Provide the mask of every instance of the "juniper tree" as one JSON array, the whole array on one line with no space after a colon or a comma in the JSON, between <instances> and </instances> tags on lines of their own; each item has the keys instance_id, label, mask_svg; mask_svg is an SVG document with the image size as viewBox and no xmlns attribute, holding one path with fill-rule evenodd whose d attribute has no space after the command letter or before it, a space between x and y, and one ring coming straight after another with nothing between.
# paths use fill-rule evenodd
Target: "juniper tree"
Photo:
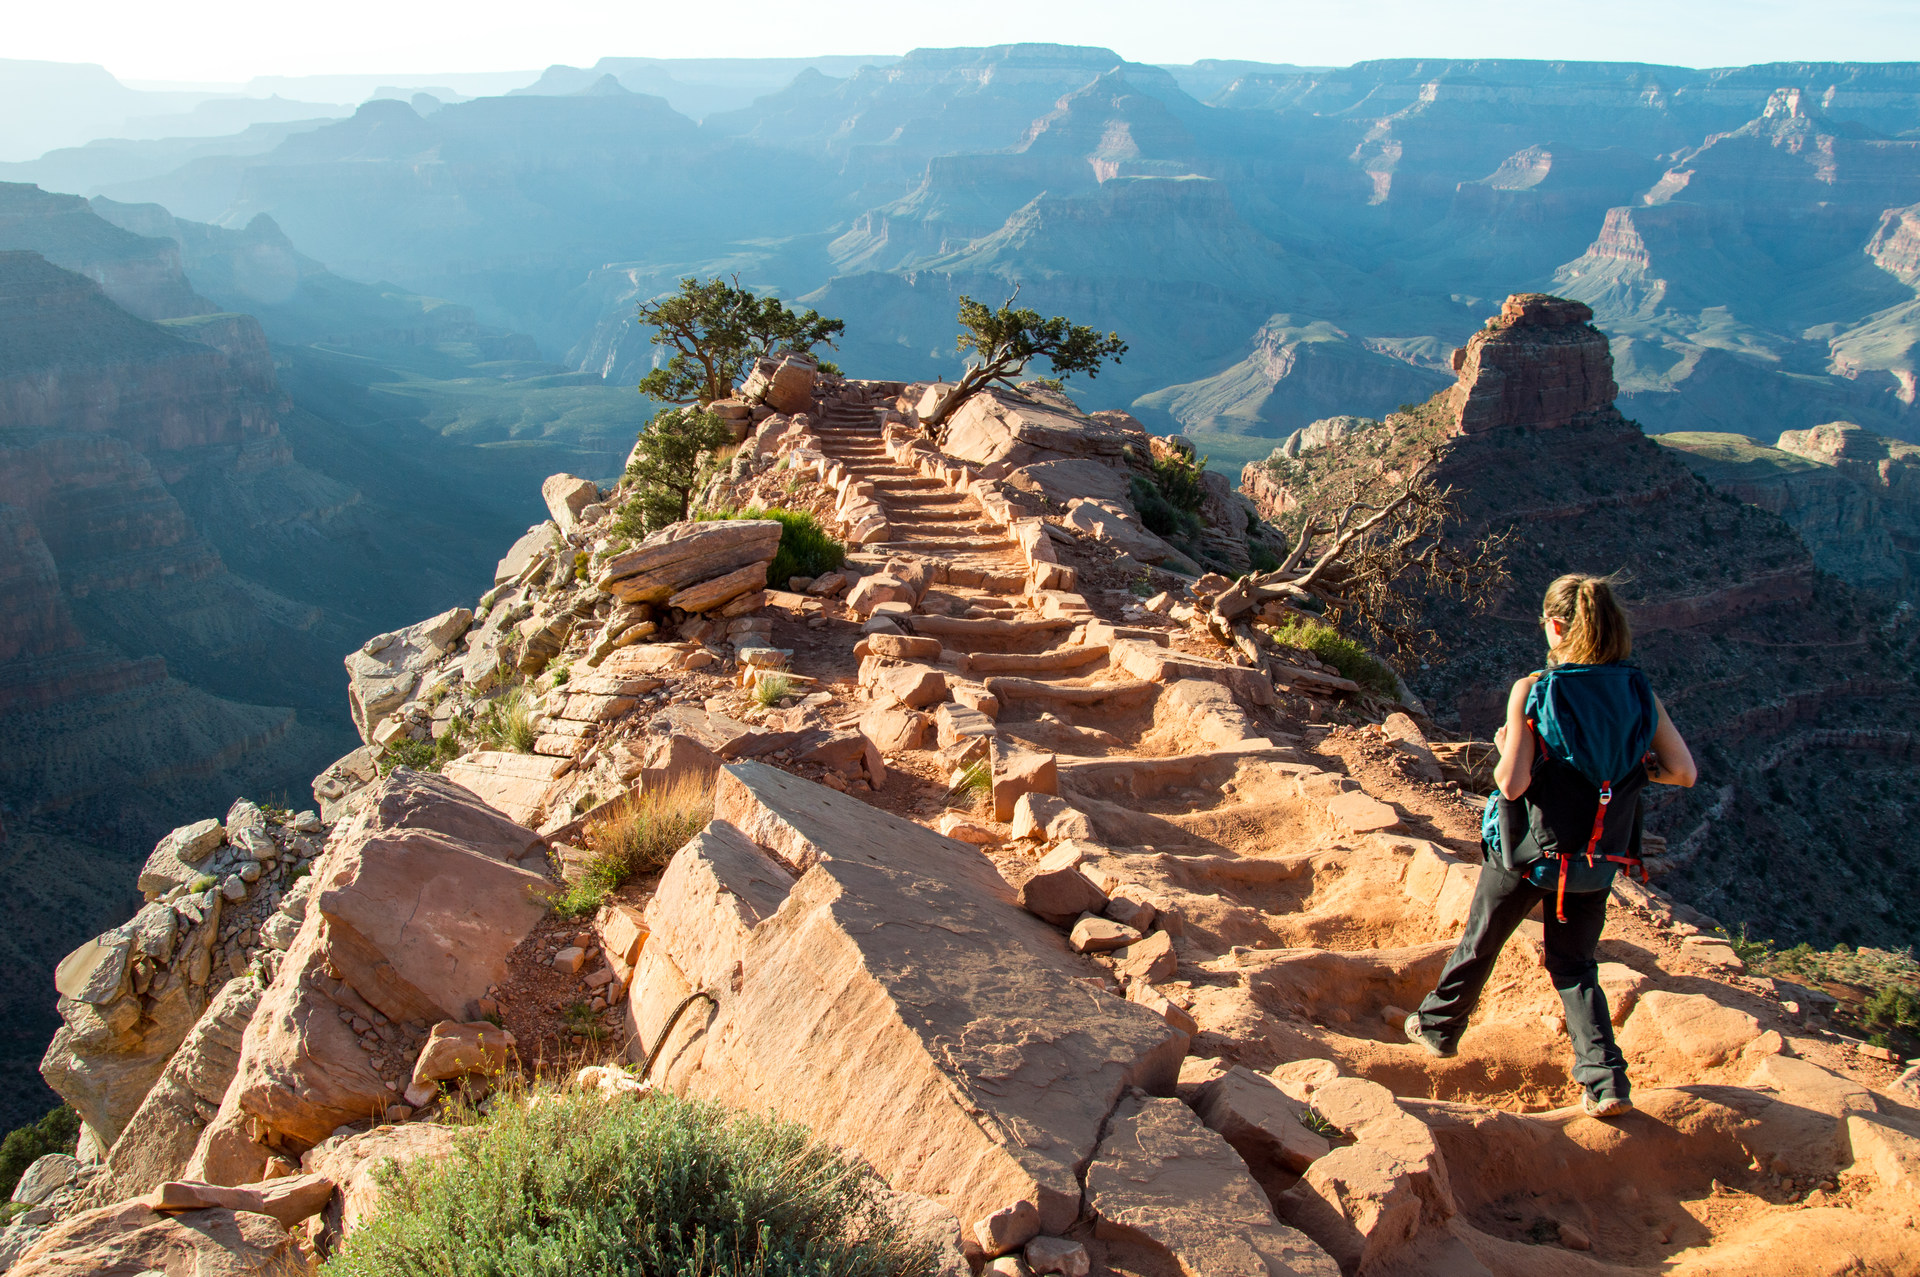
<instances>
[{"instance_id":1,"label":"juniper tree","mask_svg":"<svg viewBox=\"0 0 1920 1277\"><path fill-rule=\"evenodd\" d=\"M735 280L682 278L677 293L638 305L636 321L653 329L652 343L674 351L665 364L650 371L638 384L640 392L666 402L705 404L727 396L752 359L779 351L809 352L815 345L833 346L833 338L844 331L844 321L822 317L813 309L795 312L775 296L758 297Z\"/></svg>"},{"instance_id":2,"label":"juniper tree","mask_svg":"<svg viewBox=\"0 0 1920 1277\"><path fill-rule=\"evenodd\" d=\"M1128 347L1115 331L1103 336L1089 326L1074 324L1064 316L1044 318L1035 310L1017 307L1018 287L1005 303L995 310L964 295L959 300L958 319L963 329L956 338L957 350L973 354L959 381L942 396L926 421L938 428L967 399L995 381L1010 385L1035 358L1045 358L1057 376L1081 373L1094 379L1105 360L1120 362Z\"/></svg>"}]
</instances>

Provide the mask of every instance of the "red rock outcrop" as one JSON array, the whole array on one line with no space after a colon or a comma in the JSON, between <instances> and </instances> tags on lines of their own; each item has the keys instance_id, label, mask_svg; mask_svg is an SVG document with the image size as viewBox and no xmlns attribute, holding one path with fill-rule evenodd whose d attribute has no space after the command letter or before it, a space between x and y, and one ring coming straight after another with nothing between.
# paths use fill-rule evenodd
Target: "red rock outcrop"
<instances>
[{"instance_id":1,"label":"red rock outcrop","mask_svg":"<svg viewBox=\"0 0 1920 1277\"><path fill-rule=\"evenodd\" d=\"M1172 1090L1186 1038L1143 1006L1087 994L1060 933L1014 905L1009 889L979 850L762 764L742 762L721 772L714 824L675 856L647 913L652 932L629 990L629 1014L639 1042L657 1043L677 1002L701 988L716 1000L682 1015L665 1040L656 1071L675 1090L806 1122L822 1139L857 1147L894 1186L942 1199L967 1226L1021 1202L1047 1233L1068 1228L1081 1210L1080 1174L1097 1147L1108 1115L1130 1086L1164 1094Z\"/></svg>"},{"instance_id":2,"label":"red rock outcrop","mask_svg":"<svg viewBox=\"0 0 1920 1277\"><path fill-rule=\"evenodd\" d=\"M1549 429L1578 424L1592 424L1618 415L1612 404L1617 391L1607 339L1590 324L1594 313L1586 304L1541 294L1520 294L1508 298L1498 316L1452 355L1451 364L1460 379L1447 397L1458 433L1473 434L1506 426Z\"/></svg>"},{"instance_id":3,"label":"red rock outcrop","mask_svg":"<svg viewBox=\"0 0 1920 1277\"><path fill-rule=\"evenodd\" d=\"M431 1022L473 1019L472 1004L506 976L505 958L548 910L545 845L459 786L436 776L399 771L364 796L352 821L338 829L314 870L315 887L303 923L246 1028L233 1081L189 1166L188 1175L223 1184L256 1180L271 1151L300 1155L342 1125L374 1115L398 1101ZM388 1030L364 1043L356 1021Z\"/></svg>"}]
</instances>

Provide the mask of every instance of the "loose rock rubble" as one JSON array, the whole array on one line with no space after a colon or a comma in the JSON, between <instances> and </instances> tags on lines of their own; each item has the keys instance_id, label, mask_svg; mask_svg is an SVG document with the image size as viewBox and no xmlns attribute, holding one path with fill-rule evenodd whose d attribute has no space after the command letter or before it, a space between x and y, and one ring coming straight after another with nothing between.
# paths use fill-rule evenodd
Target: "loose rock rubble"
<instances>
[{"instance_id":1,"label":"loose rock rubble","mask_svg":"<svg viewBox=\"0 0 1920 1277\"><path fill-rule=\"evenodd\" d=\"M62 1028L46 1072L88 1122L81 1157L37 1164L20 1191L39 1194L0 1240L25 1273L115 1262L158 1267L190 1220L230 1272L261 1272L292 1248L333 1248L376 1206L381 1160L445 1157L449 1092L478 1101L502 1074L528 1072L636 1103L657 1087L795 1119L868 1161L945 1242L948 1269L1007 1274L1792 1273L1910 1270L1920 1169L1917 1102L1809 1022L1810 991L1747 977L1699 916L1654 887L1620 882L1601 948L1602 979L1634 1071L1638 1112L1609 1124L1581 1116L1534 922L1515 936L1456 1058L1435 1061L1399 1033L1460 932L1478 874L1476 777L1414 708L1365 693L1306 654L1235 643L1233 621L1292 605L1224 576L1159 574L1056 497L1120 503L1149 443L1132 419L994 391L960 411L939 447L916 424L930 387L839 379L789 359L763 365L724 412L743 444L709 498L744 507L797 477L783 499L822 512L855 549L837 579L764 581L779 525L751 519L678 526L637 546L612 545L610 496L569 475L545 486L551 517L510 550L482 604L382 637L349 659L366 745L315 780L324 816L269 817L249 804L164 839L140 880L153 903L61 964ZM627 883L588 918L553 915L546 901L586 869L592 831L629 793L711 783L714 818L659 871ZM437 776L381 764L483 712L519 678L531 751L465 742ZM752 693L774 671L791 680L764 702Z\"/></svg>"}]
</instances>

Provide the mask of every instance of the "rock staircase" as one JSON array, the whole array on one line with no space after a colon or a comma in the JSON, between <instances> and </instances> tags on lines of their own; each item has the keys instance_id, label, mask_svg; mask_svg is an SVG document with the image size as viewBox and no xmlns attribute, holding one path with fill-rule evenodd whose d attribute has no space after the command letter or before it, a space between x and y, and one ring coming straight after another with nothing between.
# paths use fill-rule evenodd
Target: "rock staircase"
<instances>
[{"instance_id":1,"label":"rock staircase","mask_svg":"<svg viewBox=\"0 0 1920 1277\"><path fill-rule=\"evenodd\" d=\"M923 477L886 456L878 410L851 405L829 400L813 430L828 457L841 462L859 481L872 484L888 517L890 539L866 548L882 555L901 552L1003 571L1010 563L1014 544L997 530L983 529L984 513L970 497L950 491L936 480Z\"/></svg>"}]
</instances>

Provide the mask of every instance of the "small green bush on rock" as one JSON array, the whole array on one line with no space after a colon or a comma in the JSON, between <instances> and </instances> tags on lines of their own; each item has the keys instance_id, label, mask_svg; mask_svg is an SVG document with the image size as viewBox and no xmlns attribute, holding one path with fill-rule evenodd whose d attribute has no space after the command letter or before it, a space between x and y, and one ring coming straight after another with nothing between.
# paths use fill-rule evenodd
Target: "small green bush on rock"
<instances>
[{"instance_id":1,"label":"small green bush on rock","mask_svg":"<svg viewBox=\"0 0 1920 1277\"><path fill-rule=\"evenodd\" d=\"M770 519L781 523L783 529L778 549L769 570L769 585L785 590L787 581L794 575L817 577L839 569L845 561L846 549L844 544L830 536L811 513L777 508L753 508L741 510L731 509L704 512L697 516L698 521L730 519Z\"/></svg>"},{"instance_id":2,"label":"small green bush on rock","mask_svg":"<svg viewBox=\"0 0 1920 1277\"><path fill-rule=\"evenodd\" d=\"M446 1159L384 1172L385 1192L377 1210L322 1270L330 1277L867 1277L918 1277L936 1272L935 1257L884 1209L881 1183L857 1162L812 1141L804 1127L657 1093L638 1101L608 1103L597 1096L548 1094L500 1098Z\"/></svg>"},{"instance_id":3,"label":"small green bush on rock","mask_svg":"<svg viewBox=\"0 0 1920 1277\"><path fill-rule=\"evenodd\" d=\"M38 1157L54 1153L74 1153L81 1121L74 1109L63 1104L33 1123L10 1131L0 1143L0 1201L10 1196L24 1173Z\"/></svg>"},{"instance_id":4,"label":"small green bush on rock","mask_svg":"<svg viewBox=\"0 0 1920 1277\"><path fill-rule=\"evenodd\" d=\"M1271 631L1275 640L1282 644L1311 652L1321 660L1332 666L1343 676L1370 690L1389 696L1396 695L1396 681L1391 671L1356 642L1329 626L1290 618L1286 623Z\"/></svg>"}]
</instances>

